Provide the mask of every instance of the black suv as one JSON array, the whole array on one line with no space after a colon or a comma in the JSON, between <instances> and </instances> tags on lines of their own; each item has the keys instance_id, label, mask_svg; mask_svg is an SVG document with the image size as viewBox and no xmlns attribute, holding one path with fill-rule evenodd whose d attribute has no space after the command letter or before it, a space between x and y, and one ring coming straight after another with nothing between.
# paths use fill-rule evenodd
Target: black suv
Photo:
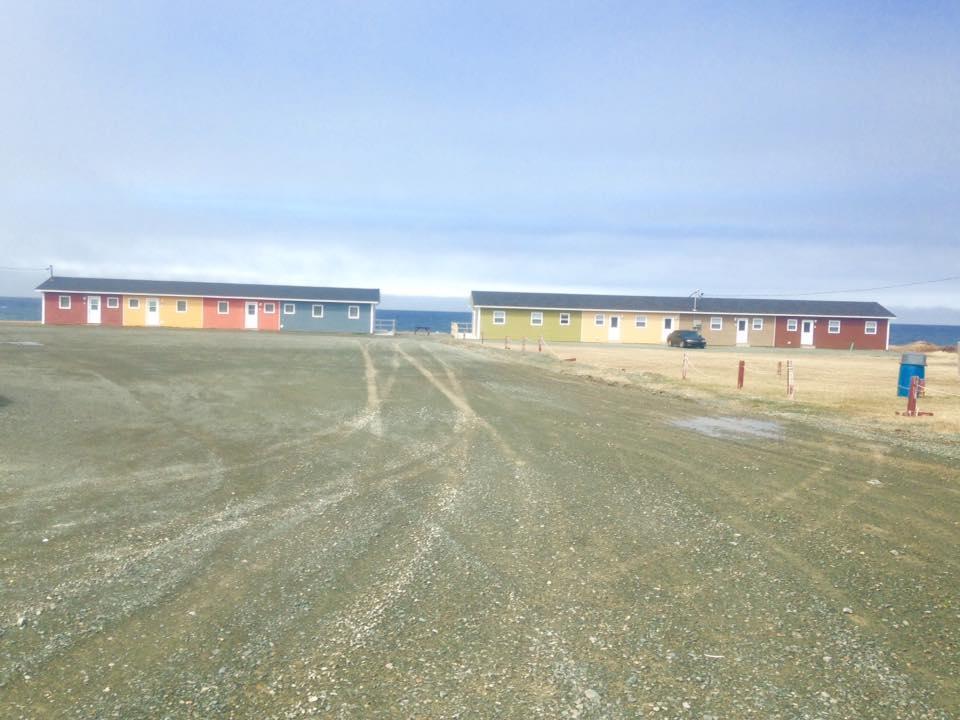
<instances>
[{"instance_id":1,"label":"black suv","mask_svg":"<svg viewBox=\"0 0 960 720\"><path fill-rule=\"evenodd\" d=\"M695 348L706 348L706 339L697 332L692 330L675 330L667 336L667 344L674 347Z\"/></svg>"}]
</instances>

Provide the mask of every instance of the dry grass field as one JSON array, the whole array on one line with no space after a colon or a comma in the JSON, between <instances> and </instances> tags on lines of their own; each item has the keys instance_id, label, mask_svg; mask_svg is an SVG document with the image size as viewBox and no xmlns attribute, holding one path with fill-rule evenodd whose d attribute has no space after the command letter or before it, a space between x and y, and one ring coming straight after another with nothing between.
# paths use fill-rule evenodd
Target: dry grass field
<instances>
[{"instance_id":1,"label":"dry grass field","mask_svg":"<svg viewBox=\"0 0 960 720\"><path fill-rule=\"evenodd\" d=\"M569 366L575 372L616 377L648 387L671 390L690 397L721 396L788 412L825 414L912 432L960 435L960 377L957 354L941 351L927 353L927 396L920 399L919 408L934 415L907 419L895 413L905 410L906 400L895 395L901 352L854 352L821 350L791 351L757 348L709 348L705 350L688 350L689 367L687 380L681 380L682 350L674 348L627 345L578 344L551 344L546 350L561 359L576 358ZM794 360L797 397L791 403L786 396L786 360ZM736 390L738 363L742 358L746 363L744 388Z\"/></svg>"}]
</instances>

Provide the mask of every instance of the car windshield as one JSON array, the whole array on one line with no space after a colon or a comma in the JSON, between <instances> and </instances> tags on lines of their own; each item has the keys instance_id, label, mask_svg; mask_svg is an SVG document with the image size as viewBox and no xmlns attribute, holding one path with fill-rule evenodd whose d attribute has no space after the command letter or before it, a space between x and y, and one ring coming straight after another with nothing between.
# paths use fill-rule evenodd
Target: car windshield
<instances>
[{"instance_id":1,"label":"car windshield","mask_svg":"<svg viewBox=\"0 0 960 720\"><path fill-rule=\"evenodd\" d=\"M681 331L680 336L684 338L698 338L701 336L695 331Z\"/></svg>"}]
</instances>

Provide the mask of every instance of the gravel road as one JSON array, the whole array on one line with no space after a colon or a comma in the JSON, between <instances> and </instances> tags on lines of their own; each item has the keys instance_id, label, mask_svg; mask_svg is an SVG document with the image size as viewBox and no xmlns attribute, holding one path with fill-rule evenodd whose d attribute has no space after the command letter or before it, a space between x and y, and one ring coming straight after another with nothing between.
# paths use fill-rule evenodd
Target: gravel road
<instances>
[{"instance_id":1,"label":"gravel road","mask_svg":"<svg viewBox=\"0 0 960 720\"><path fill-rule=\"evenodd\" d=\"M788 420L729 416L712 404L557 373L550 357L524 361L431 339L334 337L178 331L0 327L0 716L14 718L697 718L951 718L960 714L960 466L948 459Z\"/></svg>"}]
</instances>

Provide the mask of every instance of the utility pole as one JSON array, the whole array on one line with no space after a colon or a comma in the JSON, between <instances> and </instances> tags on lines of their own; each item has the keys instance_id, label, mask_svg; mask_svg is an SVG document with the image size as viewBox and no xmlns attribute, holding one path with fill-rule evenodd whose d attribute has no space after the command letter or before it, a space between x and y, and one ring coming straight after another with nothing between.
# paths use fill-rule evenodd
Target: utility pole
<instances>
[{"instance_id":1,"label":"utility pole","mask_svg":"<svg viewBox=\"0 0 960 720\"><path fill-rule=\"evenodd\" d=\"M703 294L702 290L698 289L691 293L688 297L693 297L693 312L697 312L697 303L698 299L702 298Z\"/></svg>"}]
</instances>

